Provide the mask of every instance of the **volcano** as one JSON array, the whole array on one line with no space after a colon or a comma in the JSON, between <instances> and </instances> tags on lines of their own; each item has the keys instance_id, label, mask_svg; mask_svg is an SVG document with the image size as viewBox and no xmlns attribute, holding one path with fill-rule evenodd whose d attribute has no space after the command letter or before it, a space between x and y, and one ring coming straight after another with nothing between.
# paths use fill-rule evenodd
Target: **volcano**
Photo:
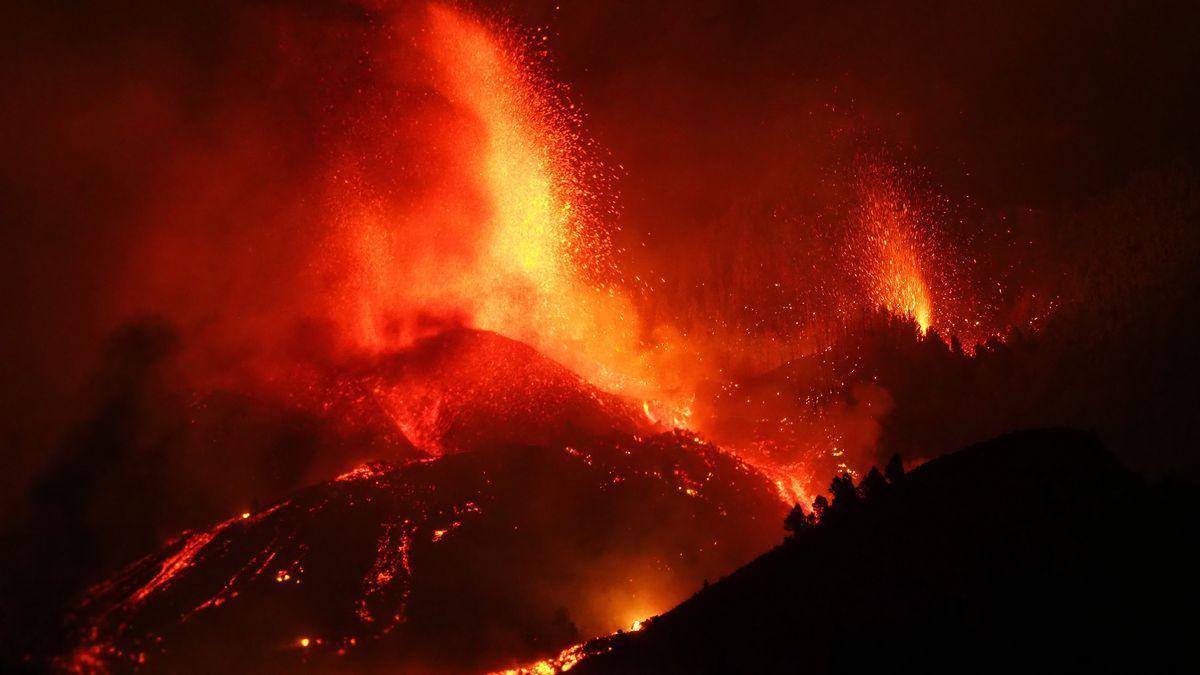
<instances>
[{"instance_id":1,"label":"volcano","mask_svg":"<svg viewBox=\"0 0 1200 675\"><path fill-rule=\"evenodd\" d=\"M1195 607L1194 557L1186 550L1200 476L1200 351L1193 326L1200 295L1200 3L1090 3L594 2L463 0L349 0L5 4L5 141L0 346L0 672L104 672L723 673L1019 669L1178 670L1153 660L1191 645L1190 624L1162 620Z\"/></svg>"},{"instance_id":2,"label":"volcano","mask_svg":"<svg viewBox=\"0 0 1200 675\"><path fill-rule=\"evenodd\" d=\"M75 647L58 663L81 670L147 669L174 672L292 669L303 664L365 670L387 663L409 672L463 672L510 665L556 651L583 638L608 633L663 610L709 580L727 573L777 541L783 509L772 484L754 469L689 433L647 430L630 403L587 387L577 376L513 340L475 331L457 331L421 342L408 351L344 370L339 391L351 401L353 392L367 392L425 449L429 457L406 463L370 462L255 512L238 513L206 529L189 531L90 590L73 616Z\"/></svg>"}]
</instances>

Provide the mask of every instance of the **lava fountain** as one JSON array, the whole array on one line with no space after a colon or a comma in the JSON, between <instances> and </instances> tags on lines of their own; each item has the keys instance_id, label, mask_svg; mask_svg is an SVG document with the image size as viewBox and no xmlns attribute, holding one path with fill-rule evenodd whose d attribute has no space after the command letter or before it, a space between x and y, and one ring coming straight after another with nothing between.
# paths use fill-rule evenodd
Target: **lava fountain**
<instances>
[{"instance_id":1,"label":"lava fountain","mask_svg":"<svg viewBox=\"0 0 1200 675\"><path fill-rule=\"evenodd\" d=\"M643 340L637 310L620 286L620 272L611 255L612 173L597 158L582 129L580 112L569 102L565 88L541 74L542 66L530 47L535 36L499 29L459 9L432 3L425 9L418 40L434 95L452 111L453 124L432 131L428 143L455 147L455 170L464 177L458 190L439 190L419 212L386 212L345 190L336 199L347 213L361 279L354 284L352 306L360 313L361 341L381 351L401 346L413 336L388 334L389 317L398 314L440 317L525 342L608 390L643 399L659 397L661 361L669 346ZM410 31L411 16L396 19L400 30Z\"/></svg>"}]
</instances>

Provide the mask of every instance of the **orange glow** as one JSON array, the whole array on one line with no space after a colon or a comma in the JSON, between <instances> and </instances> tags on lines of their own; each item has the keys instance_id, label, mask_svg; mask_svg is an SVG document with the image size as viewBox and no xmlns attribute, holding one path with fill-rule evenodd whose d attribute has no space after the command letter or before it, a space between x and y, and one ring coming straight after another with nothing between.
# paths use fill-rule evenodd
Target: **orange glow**
<instances>
[{"instance_id":1,"label":"orange glow","mask_svg":"<svg viewBox=\"0 0 1200 675\"><path fill-rule=\"evenodd\" d=\"M924 267L929 247L922 227L921 216L905 196L895 179L876 168L863 182L860 218L861 246L868 288L872 302L894 314L912 318L923 334L933 325L933 305Z\"/></svg>"},{"instance_id":2,"label":"orange glow","mask_svg":"<svg viewBox=\"0 0 1200 675\"><path fill-rule=\"evenodd\" d=\"M782 504L809 504L828 482L827 466L851 473L865 469L892 403L889 395L854 358L823 360L852 318L883 307L909 338L909 318L921 334L964 325L963 299L947 295L945 279L953 257L937 240L934 218L908 184L884 164L865 162L835 220L821 221L839 262L811 257L829 303L788 303L761 332L724 326L721 309L693 308L706 335L649 307L671 273L648 282L618 265L615 176L584 134L583 118L563 86L546 77L543 47L531 48L531 36L452 4L428 3L378 21L390 44L365 59L384 86L414 93L355 109L371 152L390 157L363 160L357 144L335 145L317 173L319 247L301 248L305 282L281 291L300 316L329 322L333 346L316 348L315 366L272 346L256 324L242 329L290 367L315 371L293 379L262 365L288 398L327 413L337 386L352 389L354 410L370 408L379 426L404 461L515 443L537 448L561 446L571 460L592 464L587 438L669 435L673 463L637 474L613 471L602 479L617 492L634 479L667 480L671 496L685 495L691 513L721 493L714 471L679 471L691 444L719 443L713 454L736 456L739 471L769 480ZM362 623L385 631L402 624L414 567L424 548L446 554L471 541L474 501L429 520L393 522L383 529L355 611ZM684 563L656 558L634 566L626 556L609 582L619 593L590 577L597 590L574 620L587 633L645 629L649 609L670 607L695 588L669 583ZM228 524L232 532L258 529L271 511L236 513L213 531L182 535L131 598L134 605L174 584ZM729 254L727 263L739 284L710 284L749 315L753 298L787 269ZM240 573L282 593L312 587L321 576L272 551ZM488 331L512 339L451 353L441 362L418 348L431 338L477 331ZM566 410L584 410L602 434L568 419L569 439L535 437L534 423L566 417ZM581 644L550 658L511 672L563 672L585 656ZM336 477L345 489L380 482L389 468L365 463ZM292 630L322 630L322 638L295 638L301 648L337 644L327 629L309 624ZM725 553L729 541L705 531L702 551ZM480 418L490 423L495 436L462 432ZM342 469L366 455L355 455L343 464L315 464L311 474ZM223 590L198 608L220 607L231 596ZM698 287L719 275L701 268ZM528 359L533 350L553 367ZM810 253L801 247L791 266Z\"/></svg>"},{"instance_id":3,"label":"orange glow","mask_svg":"<svg viewBox=\"0 0 1200 675\"><path fill-rule=\"evenodd\" d=\"M438 4L428 6L420 48L429 61L433 87L451 108L443 138L431 138L433 145L454 148L447 165L461 183L452 193L431 195L431 204L398 213L338 186L339 198L361 275L348 302L363 343L382 350L403 345L414 336L406 331L394 333L397 315L409 326L421 315L438 316L525 342L611 392L656 395L662 388L656 363L668 347L660 340L644 344L637 310L617 284L620 274L613 260L608 215L613 209L607 169L590 155L578 114L566 100L564 90L540 74L540 67L520 37L490 26L463 11Z\"/></svg>"},{"instance_id":4,"label":"orange glow","mask_svg":"<svg viewBox=\"0 0 1200 675\"><path fill-rule=\"evenodd\" d=\"M769 469L761 469L771 476L782 501L787 504L799 504L808 506L815 497L809 490L803 479L796 473L785 468L781 469Z\"/></svg>"},{"instance_id":5,"label":"orange glow","mask_svg":"<svg viewBox=\"0 0 1200 675\"><path fill-rule=\"evenodd\" d=\"M655 427L711 433L711 406L698 394L708 382L722 380L721 364L739 360L762 372L779 363L756 362L754 355L777 348L751 336L687 335L662 321L647 326L632 293L648 288L641 279L625 279L612 242L616 195L610 174L585 136L580 112L570 103L567 90L544 75L543 52L530 49L530 35L491 23L459 8L433 3L416 20L420 27L417 50L426 60L427 87L446 105L423 129L425 144L446 150L436 155L448 177L414 204L391 207L384 196L372 197L351 179L349 189L334 181L344 227L337 235L349 241L359 276L349 290L348 311L359 344L386 353L453 324L491 331L529 345L605 391L636 401L643 418ZM930 218L905 182L887 164L864 161L843 254L851 269L849 286L833 278L841 316L804 317L816 327L834 325L865 309L880 308L911 319L922 334L940 321L959 324L944 306L935 314L937 249ZM443 387L416 382L375 392L373 397L409 441L432 456L455 450L441 443L449 400ZM802 468L783 469L776 458L754 457L753 464L788 476L772 476L787 499L806 497L814 490ZM506 400L504 369L484 363L473 376L497 390L480 400ZM396 19L396 31L411 30L413 18Z\"/></svg>"},{"instance_id":6,"label":"orange glow","mask_svg":"<svg viewBox=\"0 0 1200 675\"><path fill-rule=\"evenodd\" d=\"M589 653L584 650L584 645L575 645L564 650L554 657L535 662L515 668L496 671L488 675L551 675L569 671Z\"/></svg>"},{"instance_id":7,"label":"orange glow","mask_svg":"<svg viewBox=\"0 0 1200 675\"><path fill-rule=\"evenodd\" d=\"M521 45L457 11L433 4L430 11L430 50L442 72L446 97L467 109L480 123L483 142L477 157L477 173L491 206L483 252L472 274L475 326L527 342L609 391L658 393L660 388L651 352L660 345L645 345L639 337L640 325L633 303L615 286L616 267L611 255L609 226L602 218L613 196L603 180L607 170L588 155L576 113L563 100L563 92L541 76Z\"/></svg>"},{"instance_id":8,"label":"orange glow","mask_svg":"<svg viewBox=\"0 0 1200 675\"><path fill-rule=\"evenodd\" d=\"M570 671L576 665L584 658L609 651L612 647L603 639L587 643L574 645L561 651L557 656L541 660L515 668L495 671L488 675L553 675ZM645 628L649 619L640 619L632 622L630 626L630 632L639 632Z\"/></svg>"}]
</instances>

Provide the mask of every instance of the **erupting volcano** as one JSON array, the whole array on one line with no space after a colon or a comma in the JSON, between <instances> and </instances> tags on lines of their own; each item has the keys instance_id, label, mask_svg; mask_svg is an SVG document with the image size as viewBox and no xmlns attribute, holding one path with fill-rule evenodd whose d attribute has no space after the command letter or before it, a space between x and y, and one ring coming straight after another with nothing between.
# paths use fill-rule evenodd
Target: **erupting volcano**
<instances>
[{"instance_id":1,"label":"erupting volcano","mask_svg":"<svg viewBox=\"0 0 1200 675\"><path fill-rule=\"evenodd\" d=\"M7 312L4 435L13 448L1 534L13 553L3 567L0 668L75 672L684 672L837 671L854 635L882 649L931 641L908 624L962 632L962 651L991 649L989 611L1023 611L994 589L1061 580L1018 597L1027 605L1070 585L1070 601L1045 600L1068 617L1089 602L1057 565L1067 559L1123 585L1119 571L1086 562L1108 553L1103 524L1190 513L1200 472L1190 329L1200 255L1197 101L1182 93L1200 61L1190 10L1166 18L1116 6L1076 13L1050 9L688 3L662 5L320 0L16 11L13 129L13 244L5 295L35 304ZM1019 429L1082 428L1031 434L955 451ZM1149 534L1135 544L1166 556ZM805 654L783 643L800 630Z\"/></svg>"}]
</instances>

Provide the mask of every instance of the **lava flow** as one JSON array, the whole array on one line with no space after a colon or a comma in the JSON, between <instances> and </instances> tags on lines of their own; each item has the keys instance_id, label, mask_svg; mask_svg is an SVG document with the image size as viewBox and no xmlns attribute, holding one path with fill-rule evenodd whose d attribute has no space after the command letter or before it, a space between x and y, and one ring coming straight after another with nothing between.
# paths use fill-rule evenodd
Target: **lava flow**
<instances>
[{"instance_id":1,"label":"lava flow","mask_svg":"<svg viewBox=\"0 0 1200 675\"><path fill-rule=\"evenodd\" d=\"M327 667L372 669L383 666L451 672L500 667L561 649L588 636L604 634L678 602L704 581L728 572L774 542L783 507L762 475L716 448L680 433L629 434L615 418L603 434L577 429L542 447L506 443L402 466L367 464L256 512L240 513L205 531L187 533L93 589L77 612L78 645L59 665L79 671L123 669L144 664L165 671L201 671L234 658L242 668L270 670L307 663ZM539 405L554 406L557 396L551 391Z\"/></svg>"}]
</instances>

